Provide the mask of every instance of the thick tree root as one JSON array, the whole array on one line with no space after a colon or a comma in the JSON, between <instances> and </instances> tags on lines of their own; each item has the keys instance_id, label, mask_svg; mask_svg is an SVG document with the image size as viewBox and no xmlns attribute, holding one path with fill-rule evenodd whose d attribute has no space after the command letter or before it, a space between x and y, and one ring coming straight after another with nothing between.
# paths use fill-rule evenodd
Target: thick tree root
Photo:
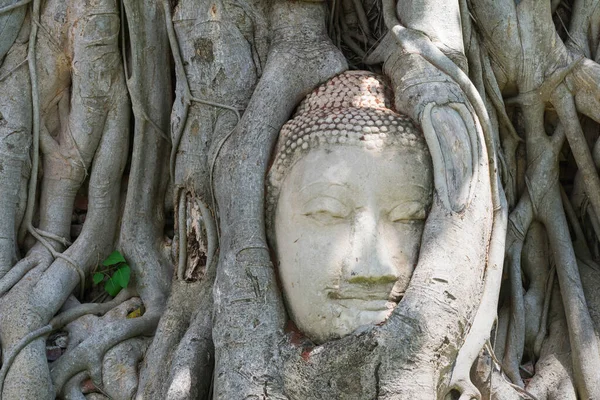
<instances>
[{"instance_id":1,"label":"thick tree root","mask_svg":"<svg viewBox=\"0 0 600 400\"><path fill-rule=\"evenodd\" d=\"M52 332L62 328L71 322L87 314L104 314L122 302L133 296L134 292L126 290L122 290L116 298L109 302L96 304L89 303L80 305L62 313L53 318L48 325L31 332L22 338L14 345L10 348L8 354L4 357L4 361L0 370L0 393L1 395L4 380L14 360L21 350L35 340Z\"/></svg>"},{"instance_id":2,"label":"thick tree root","mask_svg":"<svg viewBox=\"0 0 600 400\"><path fill-rule=\"evenodd\" d=\"M501 203L499 189L500 181L494 177L499 171L497 165L495 144L493 140L494 136L491 122L484 103L479 93L467 75L454 62L432 43L430 39L420 32L406 28L400 24L396 12L396 4L394 0L384 0L383 13L386 25L398 43L399 47L406 53L420 55L435 67L450 77L462 90L476 114L483 133L484 142L486 147L491 171L492 199L495 210L499 208ZM421 121L421 117L416 120Z\"/></svg>"},{"instance_id":3,"label":"thick tree root","mask_svg":"<svg viewBox=\"0 0 600 400\"><path fill-rule=\"evenodd\" d=\"M51 371L52 379L55 385L56 393L61 393L64 386L72 377L81 372L88 371L94 383L100 386L102 385L102 371L103 359L106 352L119 343L131 338L141 335L152 335L160 317L157 313L148 312L142 317L112 323L101 328L95 332L87 339L74 349L68 352L56 361L53 365Z\"/></svg>"},{"instance_id":4,"label":"thick tree root","mask_svg":"<svg viewBox=\"0 0 600 400\"><path fill-rule=\"evenodd\" d=\"M52 332L52 327L49 325L31 332L22 338L18 343L14 345L9 349L8 353L3 356L4 361L0 370L0 393L2 393L3 383L8 372L13 362L19 353L29 344L35 340Z\"/></svg>"},{"instance_id":5,"label":"thick tree root","mask_svg":"<svg viewBox=\"0 0 600 400\"><path fill-rule=\"evenodd\" d=\"M151 339L148 337L136 337L120 343L108 350L103 359L103 374L102 391L110 398L116 400L132 400L138 386L138 364L142 359Z\"/></svg>"},{"instance_id":6,"label":"thick tree root","mask_svg":"<svg viewBox=\"0 0 600 400\"><path fill-rule=\"evenodd\" d=\"M26 231L30 229L35 205L38 177L40 142L40 104L36 64L36 44L37 34L40 16L40 10L41 0L33 0L32 17L32 23L29 40L28 55L27 57L29 69L31 89L32 107L32 129L33 133L32 160L32 166L28 189L27 204L25 212L24 222L19 233L19 242L23 241ZM50 252L54 249L48 249Z\"/></svg>"},{"instance_id":7,"label":"thick tree root","mask_svg":"<svg viewBox=\"0 0 600 400\"><path fill-rule=\"evenodd\" d=\"M64 395L63 396L65 400L84 400L87 398L83 394L80 387L83 381L88 378L87 372L83 372L76 375L65 385Z\"/></svg>"},{"instance_id":8,"label":"thick tree root","mask_svg":"<svg viewBox=\"0 0 600 400\"><path fill-rule=\"evenodd\" d=\"M22 259L5 275L0 280L0 298L9 291L30 271L40 266L40 265L48 267L52 261L44 248L43 250L32 250L28 256Z\"/></svg>"},{"instance_id":9,"label":"thick tree root","mask_svg":"<svg viewBox=\"0 0 600 400\"><path fill-rule=\"evenodd\" d=\"M501 209L495 211L493 229L490 245L482 298L468 335L460 349L452 372L452 376L449 385L449 390L458 390L461 394L460 400L481 399L481 394L471 381L470 374L471 368L485 345L489 340L490 336L497 313L499 296L502 277L505 244L507 233L508 206L505 198L501 192Z\"/></svg>"},{"instance_id":10,"label":"thick tree root","mask_svg":"<svg viewBox=\"0 0 600 400\"><path fill-rule=\"evenodd\" d=\"M206 309L200 301L202 299L198 296L199 288L204 284L200 282L190 282L174 280L169 300L157 328L155 336L140 367L140 380L136 399L163 399L166 395L169 376L166 372L172 363L185 333L189 328L195 313L201 313Z\"/></svg>"},{"instance_id":11,"label":"thick tree root","mask_svg":"<svg viewBox=\"0 0 600 400\"><path fill-rule=\"evenodd\" d=\"M346 68L344 58L328 39L323 18L323 4L298 2L278 2L273 4L271 30L276 33L272 38L266 66L245 112L235 130L224 145L215 169L215 193L221 216L221 251L215 286L215 316L213 332L216 356L214 398L230 398L256 395L283 398L283 387L278 375L274 350L285 321L285 314L270 261L264 229L264 180L271 148L281 127L289 117L297 103L313 88ZM249 374L262 377L257 380L247 380L242 377L250 366L254 370ZM230 195L237 192L245 194L244 198ZM288 76L283 76L282 71L289 71Z\"/></svg>"}]
</instances>

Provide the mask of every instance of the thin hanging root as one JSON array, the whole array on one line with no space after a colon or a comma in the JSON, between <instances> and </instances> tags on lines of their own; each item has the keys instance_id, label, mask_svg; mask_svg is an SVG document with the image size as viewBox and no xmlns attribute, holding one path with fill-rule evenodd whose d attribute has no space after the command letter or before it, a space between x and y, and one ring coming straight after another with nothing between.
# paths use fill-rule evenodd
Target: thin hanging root
<instances>
[{"instance_id":1,"label":"thin hanging root","mask_svg":"<svg viewBox=\"0 0 600 400\"><path fill-rule=\"evenodd\" d=\"M8 352L0 369L0 396L2 393L4 380L14 360L23 349L35 340L52 332L62 328L71 322L85 315L90 314L100 315L104 314L126 300L130 298L135 294L131 291L126 289L121 291L117 297L111 301L106 303L92 304L83 304L56 316L46 325L36 330L31 332L19 340Z\"/></svg>"},{"instance_id":2,"label":"thin hanging root","mask_svg":"<svg viewBox=\"0 0 600 400\"><path fill-rule=\"evenodd\" d=\"M35 228L36 233L48 239L54 240L58 242L63 244L65 247L69 246L73 243L72 242L66 238L59 235L54 234L50 232L45 231L38 228ZM86 170L86 174L87 176L87 172Z\"/></svg>"},{"instance_id":3,"label":"thin hanging root","mask_svg":"<svg viewBox=\"0 0 600 400\"><path fill-rule=\"evenodd\" d=\"M352 0L352 2L354 6L356 12L360 27L363 32L367 37L371 35L371 31L369 25L367 16L364 10L363 5L361 0Z\"/></svg>"},{"instance_id":4,"label":"thin hanging root","mask_svg":"<svg viewBox=\"0 0 600 400\"><path fill-rule=\"evenodd\" d=\"M529 105L537 103L552 100L558 88L564 85L563 83L566 77L575 70L584 59L584 57L580 57L565 67L557 70L553 73L537 88L528 92L521 93L516 96L509 98L505 100L506 105Z\"/></svg>"},{"instance_id":5,"label":"thin hanging root","mask_svg":"<svg viewBox=\"0 0 600 400\"><path fill-rule=\"evenodd\" d=\"M497 313L499 295L502 278L504 254L507 227L508 209L505 197L501 191L501 208L495 212L493 227L485 278L482 299L468 334L458 353L449 386L450 390L457 390L462 393L460 399L465 400L475 399L480 400L481 394L471 381L470 376L471 367L479 355L481 350L489 339L490 335Z\"/></svg>"},{"instance_id":6,"label":"thin hanging root","mask_svg":"<svg viewBox=\"0 0 600 400\"><path fill-rule=\"evenodd\" d=\"M216 199L214 193L214 183L213 185L214 177L214 168L220 151L225 143L234 132L236 127L240 120L239 113L238 115L238 119L235 126L221 139L217 145L216 149L210 163L209 170L209 183L211 196L212 206L215 213L217 213L216 204ZM218 229L216 231L218 241L220 239L220 233Z\"/></svg>"},{"instance_id":7,"label":"thin hanging root","mask_svg":"<svg viewBox=\"0 0 600 400\"><path fill-rule=\"evenodd\" d=\"M238 123L241 117L239 111L239 110L234 107L224 104L197 98L195 97L190 97L190 101L212 106L225 109L230 111L234 113L236 116Z\"/></svg>"},{"instance_id":8,"label":"thin hanging root","mask_svg":"<svg viewBox=\"0 0 600 400\"><path fill-rule=\"evenodd\" d=\"M503 125L509 134L510 138L518 142L523 142L523 140L517 133L507 113L504 101L498 87L499 86L497 82L491 66L490 58L487 53L483 55L483 66L484 84L488 98L497 112L499 118L499 122Z\"/></svg>"},{"instance_id":9,"label":"thin hanging root","mask_svg":"<svg viewBox=\"0 0 600 400\"><path fill-rule=\"evenodd\" d=\"M597 384L597 372L600 368L600 359L597 339L595 335L593 323L587 307L574 251L559 191L556 188L555 193L550 193L549 198L551 202L547 208L545 215L540 216L540 221L545 225L550 245L554 251L558 277L567 321L569 336L572 352L572 358L575 380L578 393L584 398L600 398L600 389Z\"/></svg>"},{"instance_id":10,"label":"thin hanging root","mask_svg":"<svg viewBox=\"0 0 600 400\"><path fill-rule=\"evenodd\" d=\"M99 316L104 314L136 295L135 290L128 288L120 291L116 297L110 301L105 303L83 303L58 315L51 319L48 325L52 327L54 331L60 329L83 316L91 314Z\"/></svg>"},{"instance_id":11,"label":"thin hanging root","mask_svg":"<svg viewBox=\"0 0 600 400\"><path fill-rule=\"evenodd\" d=\"M363 60L366 55L365 51L361 49L361 47L354 40L350 34L349 29L343 17L341 21L342 31L342 38L345 44L357 55Z\"/></svg>"},{"instance_id":12,"label":"thin hanging root","mask_svg":"<svg viewBox=\"0 0 600 400\"><path fill-rule=\"evenodd\" d=\"M573 96L563 84L560 84L554 92L551 100L564 127L566 136L570 146L577 165L582 174L585 184L585 190L591 203L596 215L600 215L600 179L591 153L584 136L579 119Z\"/></svg>"},{"instance_id":13,"label":"thin hanging root","mask_svg":"<svg viewBox=\"0 0 600 400\"><path fill-rule=\"evenodd\" d=\"M482 99L477 90L467 75L449 58L438 48L434 45L427 36L417 31L405 28L396 17L395 0L383 0L383 13L386 26L403 49L410 54L418 54L434 66L454 80L465 94L476 114L483 131L483 139L488 153L493 206L495 211L499 208L501 203L497 177L498 172L495 147L493 140L493 132L490 119Z\"/></svg>"},{"instance_id":14,"label":"thin hanging root","mask_svg":"<svg viewBox=\"0 0 600 400\"><path fill-rule=\"evenodd\" d=\"M2 76L0 78L0 82L1 82L10 76L19 68L27 63L28 59L29 58L25 58L23 61L18 64L13 68ZM1 10L0 13L1 15ZM32 0L28 0L30 1Z\"/></svg>"},{"instance_id":15,"label":"thin hanging root","mask_svg":"<svg viewBox=\"0 0 600 400\"><path fill-rule=\"evenodd\" d=\"M497 358L489 341L489 339L484 346L490 355L496 367L500 373L502 378L505 380L508 385L520 394L524 396L525 398L533 400L538 400L534 395L530 393L526 390L510 382L507 378L503 372L502 368L502 364L500 362Z\"/></svg>"},{"instance_id":16,"label":"thin hanging root","mask_svg":"<svg viewBox=\"0 0 600 400\"><path fill-rule=\"evenodd\" d=\"M0 15L11 11L15 9L26 5L30 3L33 0L22 0L13 4L0 8Z\"/></svg>"},{"instance_id":17,"label":"thin hanging root","mask_svg":"<svg viewBox=\"0 0 600 400\"><path fill-rule=\"evenodd\" d=\"M592 260L591 253L588 246L580 223L574 210L570 200L565 192L563 187L561 185L560 190L561 197L567 218L568 221L573 230L575 237L573 241L575 246L577 258L582 258L586 265L590 266L591 268L598 269L594 264L597 264ZM578 254L577 250L581 250ZM582 251L585 254L581 254Z\"/></svg>"},{"instance_id":18,"label":"thin hanging root","mask_svg":"<svg viewBox=\"0 0 600 400\"><path fill-rule=\"evenodd\" d=\"M171 182L175 183L175 163L177 153L185 127L189 111L191 94L180 51L172 20L171 6L169 0L163 0L162 2L165 15L165 20L169 42L176 69L177 82L183 85L183 111L179 125L173 139L170 157L170 176Z\"/></svg>"}]
</instances>

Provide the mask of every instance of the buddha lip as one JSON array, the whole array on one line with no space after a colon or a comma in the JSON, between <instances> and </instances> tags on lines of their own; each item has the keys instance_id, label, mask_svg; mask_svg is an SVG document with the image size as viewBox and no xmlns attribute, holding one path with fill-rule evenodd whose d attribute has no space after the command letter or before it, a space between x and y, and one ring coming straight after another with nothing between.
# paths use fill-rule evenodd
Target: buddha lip
<instances>
[{"instance_id":1,"label":"buddha lip","mask_svg":"<svg viewBox=\"0 0 600 400\"><path fill-rule=\"evenodd\" d=\"M327 293L327 297L334 300L357 300L372 301L376 300L385 301L395 301L390 296L391 294L388 285L382 285L382 287L373 287L365 288L367 287L354 288L350 287L338 288L340 287L335 288L329 287Z\"/></svg>"}]
</instances>

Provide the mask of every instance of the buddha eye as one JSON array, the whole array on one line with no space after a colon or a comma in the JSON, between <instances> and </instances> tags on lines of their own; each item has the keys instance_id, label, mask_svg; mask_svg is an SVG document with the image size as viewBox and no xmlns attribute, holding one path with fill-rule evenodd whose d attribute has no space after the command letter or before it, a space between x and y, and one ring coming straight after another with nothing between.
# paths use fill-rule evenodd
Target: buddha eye
<instances>
[{"instance_id":1,"label":"buddha eye","mask_svg":"<svg viewBox=\"0 0 600 400\"><path fill-rule=\"evenodd\" d=\"M319 222L326 224L332 224L341 222L347 218L350 214L350 208L340 201L332 197L325 196L321 196L310 200L303 206L302 215L309 217Z\"/></svg>"},{"instance_id":2,"label":"buddha eye","mask_svg":"<svg viewBox=\"0 0 600 400\"><path fill-rule=\"evenodd\" d=\"M397 223L410 223L424 221L427 216L426 210L422 204L418 202L409 202L407 203L403 203L397 206L390 211L389 216L389 221Z\"/></svg>"}]
</instances>

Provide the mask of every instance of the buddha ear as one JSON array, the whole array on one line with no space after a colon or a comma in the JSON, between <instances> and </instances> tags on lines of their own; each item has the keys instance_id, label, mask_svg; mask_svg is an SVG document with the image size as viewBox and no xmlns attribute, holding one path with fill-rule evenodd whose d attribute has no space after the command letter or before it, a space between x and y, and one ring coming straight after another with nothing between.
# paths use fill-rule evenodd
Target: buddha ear
<instances>
[{"instance_id":1,"label":"buddha ear","mask_svg":"<svg viewBox=\"0 0 600 400\"><path fill-rule=\"evenodd\" d=\"M451 103L440 105L429 103L425 107L421 115L421 125L432 159L435 188L443 204L452 212L462 212L469 204L473 195L474 180L477 175L479 153L476 122L466 106L460 103Z\"/></svg>"}]
</instances>

